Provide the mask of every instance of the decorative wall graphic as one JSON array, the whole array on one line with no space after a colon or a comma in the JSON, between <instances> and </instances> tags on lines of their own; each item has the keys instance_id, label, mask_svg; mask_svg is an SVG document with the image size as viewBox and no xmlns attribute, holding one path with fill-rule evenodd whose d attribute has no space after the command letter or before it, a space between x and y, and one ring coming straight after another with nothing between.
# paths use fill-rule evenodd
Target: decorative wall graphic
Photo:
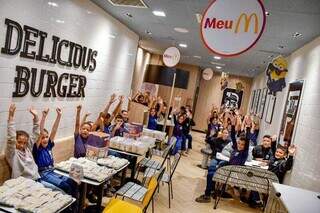
<instances>
[{"instance_id":1,"label":"decorative wall graphic","mask_svg":"<svg viewBox=\"0 0 320 213\"><path fill-rule=\"evenodd\" d=\"M227 57L236 56L245 52L254 46L261 36L265 28L266 20L265 10L261 0L243 0L239 1L231 0L213 0L203 14L201 25L201 37L206 47L211 51L216 54Z\"/></svg>"},{"instance_id":2,"label":"decorative wall graphic","mask_svg":"<svg viewBox=\"0 0 320 213\"><path fill-rule=\"evenodd\" d=\"M18 22L5 18L6 34L4 47L1 48L1 53L12 56L18 55L22 58L39 61L50 64L58 64L65 67L71 67L85 71L92 72L96 69L96 63L97 51L68 40L61 39L53 34L51 40L47 38L48 33L26 25L21 26ZM85 89L87 81L85 76L75 74L63 73L60 75L56 72L49 70L33 68L29 68L25 66L16 65L16 76L14 80L15 84L15 90L12 94L13 97L23 97L30 92L33 97L39 97L43 92L43 97L85 97ZM46 43L52 43L52 49L49 55L44 52L44 45L49 45ZM64 58L63 59L64 51L68 51L68 57ZM33 46L39 46L35 51L31 51L29 48L35 47ZM44 87L45 80L47 81ZM11 35L16 34L16 36Z\"/></svg>"},{"instance_id":3,"label":"decorative wall graphic","mask_svg":"<svg viewBox=\"0 0 320 213\"><path fill-rule=\"evenodd\" d=\"M228 88L226 88L223 93L223 95L221 105L223 105L229 108L239 109L241 107L242 97L243 95L243 91L238 92L234 89Z\"/></svg>"},{"instance_id":4,"label":"decorative wall graphic","mask_svg":"<svg viewBox=\"0 0 320 213\"><path fill-rule=\"evenodd\" d=\"M271 124L272 122L274 111L275 106L276 102L276 96L270 95L268 95L268 104L265 118L265 122Z\"/></svg>"},{"instance_id":5,"label":"decorative wall graphic","mask_svg":"<svg viewBox=\"0 0 320 213\"><path fill-rule=\"evenodd\" d=\"M236 90L239 91L243 90L244 88L243 84L241 82L237 82L236 85Z\"/></svg>"},{"instance_id":6,"label":"decorative wall graphic","mask_svg":"<svg viewBox=\"0 0 320 213\"><path fill-rule=\"evenodd\" d=\"M253 111L256 116L258 114L259 100L260 102L261 89L257 89L259 90L256 90L255 103L254 107L254 111Z\"/></svg>"},{"instance_id":7,"label":"decorative wall graphic","mask_svg":"<svg viewBox=\"0 0 320 213\"><path fill-rule=\"evenodd\" d=\"M260 101L258 112L258 116L262 119L263 117L265 106L267 95L268 89L266 88L265 87L262 91Z\"/></svg>"},{"instance_id":8,"label":"decorative wall graphic","mask_svg":"<svg viewBox=\"0 0 320 213\"><path fill-rule=\"evenodd\" d=\"M221 74L220 84L221 86L221 91L226 89L228 85L228 77L229 77L227 73L223 72Z\"/></svg>"},{"instance_id":9,"label":"decorative wall graphic","mask_svg":"<svg viewBox=\"0 0 320 213\"><path fill-rule=\"evenodd\" d=\"M163 55L163 60L164 64L168 67L173 67L177 65L179 63L180 59L180 52L178 48L174 47L170 47L166 49Z\"/></svg>"},{"instance_id":10,"label":"decorative wall graphic","mask_svg":"<svg viewBox=\"0 0 320 213\"><path fill-rule=\"evenodd\" d=\"M288 63L286 59L282 56L280 55L273 59L272 62L270 62L266 70L267 80L267 86L269 90L269 94L273 94L275 96L277 92L281 92L284 87L285 89L286 85L285 78L288 72Z\"/></svg>"},{"instance_id":11,"label":"decorative wall graphic","mask_svg":"<svg viewBox=\"0 0 320 213\"><path fill-rule=\"evenodd\" d=\"M202 71L202 76L204 80L208 80L207 81L212 79L213 75L213 70L211 68L207 68Z\"/></svg>"}]
</instances>

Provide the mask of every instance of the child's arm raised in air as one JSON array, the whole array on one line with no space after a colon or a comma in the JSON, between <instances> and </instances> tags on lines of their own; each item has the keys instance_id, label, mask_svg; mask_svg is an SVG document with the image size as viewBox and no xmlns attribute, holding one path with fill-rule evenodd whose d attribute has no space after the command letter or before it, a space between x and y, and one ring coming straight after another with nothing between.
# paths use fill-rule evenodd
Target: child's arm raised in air
<instances>
[{"instance_id":1,"label":"child's arm raised in air","mask_svg":"<svg viewBox=\"0 0 320 213\"><path fill-rule=\"evenodd\" d=\"M116 100L116 94L112 94L110 97L110 99L106 106L105 107L104 111L103 111L105 115L107 115L109 111L110 107Z\"/></svg>"},{"instance_id":2,"label":"child's arm raised in air","mask_svg":"<svg viewBox=\"0 0 320 213\"><path fill-rule=\"evenodd\" d=\"M16 109L16 108L15 104L11 104L9 110L8 122L7 133L7 143L5 153L6 158L10 165L11 165L11 160L14 155L15 150L16 146L16 130L14 122L14 117Z\"/></svg>"},{"instance_id":3,"label":"child's arm raised in air","mask_svg":"<svg viewBox=\"0 0 320 213\"><path fill-rule=\"evenodd\" d=\"M29 112L32 114L33 118L33 128L31 136L28 143L28 147L31 151L32 149L34 144L39 138L40 134L40 130L39 119L37 111L32 107L30 107Z\"/></svg>"},{"instance_id":4,"label":"child's arm raised in air","mask_svg":"<svg viewBox=\"0 0 320 213\"><path fill-rule=\"evenodd\" d=\"M79 134L80 124L80 115L82 106L80 105L78 105L76 109L77 109L76 117L75 128L74 134L77 134L75 135Z\"/></svg>"},{"instance_id":5,"label":"child's arm raised in air","mask_svg":"<svg viewBox=\"0 0 320 213\"><path fill-rule=\"evenodd\" d=\"M87 120L87 118L92 114L88 112L83 116L81 123L80 124L80 125L84 124Z\"/></svg>"},{"instance_id":6,"label":"child's arm raised in air","mask_svg":"<svg viewBox=\"0 0 320 213\"><path fill-rule=\"evenodd\" d=\"M62 110L60 108L56 108L57 116L54 123L52 128L51 131L49 138L50 138L51 142L53 142L55 138L57 132L57 128L58 129L62 114Z\"/></svg>"},{"instance_id":7,"label":"child's arm raised in air","mask_svg":"<svg viewBox=\"0 0 320 213\"><path fill-rule=\"evenodd\" d=\"M36 139L36 146L39 147L40 145L40 141L41 141L40 139L44 131L45 124L46 118L48 114L49 110L49 108L46 108L46 109L42 111L42 116L40 122L40 137L39 137L37 141Z\"/></svg>"},{"instance_id":8,"label":"child's arm raised in air","mask_svg":"<svg viewBox=\"0 0 320 213\"><path fill-rule=\"evenodd\" d=\"M119 102L111 115L110 121L112 121L117 114L120 113L122 106L122 104L124 100L124 96L122 95L118 97L119 101Z\"/></svg>"}]
</instances>

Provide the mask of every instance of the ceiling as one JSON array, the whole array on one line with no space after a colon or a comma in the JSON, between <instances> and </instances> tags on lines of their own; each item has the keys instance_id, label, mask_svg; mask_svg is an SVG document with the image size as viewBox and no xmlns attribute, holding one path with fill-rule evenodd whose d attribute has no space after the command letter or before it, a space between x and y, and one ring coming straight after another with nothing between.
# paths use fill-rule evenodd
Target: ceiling
<instances>
[{"instance_id":1,"label":"ceiling","mask_svg":"<svg viewBox=\"0 0 320 213\"><path fill-rule=\"evenodd\" d=\"M266 9L269 13L265 30L261 38L254 48L239 56L231 58L223 58L220 60L215 60L212 53L207 50L201 40L200 35L200 27L195 14L197 13L202 14L210 2L209 0L143 0L148 8L141 8L114 6L106 0L91 0L117 19L126 25L140 36L140 41L139 45L143 48L153 53L162 54L165 49L170 46L178 46L182 56L181 62L184 63L198 65L203 68L210 67L217 71L224 71L233 74L252 77L264 71L267 62L274 56L281 54L286 56L318 36L320 36L320 0L265 0L264 3ZM153 15L152 10L161 10L166 13L166 17L158 17ZM221 70L217 70L211 62L216 62L225 64ZM174 30L175 27L185 28L190 32L186 33L179 33ZM302 37L294 38L292 35L296 32L302 33ZM180 43L185 43L189 46L183 49L177 45ZM131 14L132 18L125 14ZM147 31L153 33L148 35ZM195 56L200 56L201 58Z\"/></svg>"}]
</instances>

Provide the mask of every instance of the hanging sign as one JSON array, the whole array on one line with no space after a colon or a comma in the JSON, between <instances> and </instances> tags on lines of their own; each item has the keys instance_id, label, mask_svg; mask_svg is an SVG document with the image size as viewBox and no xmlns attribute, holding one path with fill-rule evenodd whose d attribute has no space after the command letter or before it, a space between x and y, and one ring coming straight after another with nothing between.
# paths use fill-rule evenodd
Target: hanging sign
<instances>
[{"instance_id":1,"label":"hanging sign","mask_svg":"<svg viewBox=\"0 0 320 213\"><path fill-rule=\"evenodd\" d=\"M209 81L207 80L211 80L213 76L213 70L211 68L207 68L203 70L202 75L203 79Z\"/></svg>"},{"instance_id":2,"label":"hanging sign","mask_svg":"<svg viewBox=\"0 0 320 213\"><path fill-rule=\"evenodd\" d=\"M281 92L284 87L285 89L286 85L285 78L288 72L288 63L286 59L282 56L280 55L273 59L272 62L269 63L267 69L266 68L267 82L267 86L269 90L269 94L273 94L275 96L277 92Z\"/></svg>"},{"instance_id":3,"label":"hanging sign","mask_svg":"<svg viewBox=\"0 0 320 213\"><path fill-rule=\"evenodd\" d=\"M180 54L179 50L175 47L170 47L166 49L163 55L163 60L164 64L168 67L173 67L177 65L179 63L180 59Z\"/></svg>"},{"instance_id":4,"label":"hanging sign","mask_svg":"<svg viewBox=\"0 0 320 213\"><path fill-rule=\"evenodd\" d=\"M201 34L203 42L208 49L214 53L226 57L239 55L245 52L254 46L261 36L265 27L266 19L264 6L260 0L214 0L208 7L203 15L201 26Z\"/></svg>"}]
</instances>

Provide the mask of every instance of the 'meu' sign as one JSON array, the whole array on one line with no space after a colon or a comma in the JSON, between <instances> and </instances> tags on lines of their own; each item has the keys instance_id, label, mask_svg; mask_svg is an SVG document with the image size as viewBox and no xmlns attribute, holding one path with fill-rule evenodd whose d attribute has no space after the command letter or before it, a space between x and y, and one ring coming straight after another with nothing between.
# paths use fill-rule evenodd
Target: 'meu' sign
<instances>
[{"instance_id":1,"label":"'meu' sign","mask_svg":"<svg viewBox=\"0 0 320 213\"><path fill-rule=\"evenodd\" d=\"M236 56L252 48L262 35L265 25L266 20L264 7L260 0L216 0L212 2L204 13L201 25L201 35L206 47L214 53L223 56Z\"/></svg>"}]
</instances>

